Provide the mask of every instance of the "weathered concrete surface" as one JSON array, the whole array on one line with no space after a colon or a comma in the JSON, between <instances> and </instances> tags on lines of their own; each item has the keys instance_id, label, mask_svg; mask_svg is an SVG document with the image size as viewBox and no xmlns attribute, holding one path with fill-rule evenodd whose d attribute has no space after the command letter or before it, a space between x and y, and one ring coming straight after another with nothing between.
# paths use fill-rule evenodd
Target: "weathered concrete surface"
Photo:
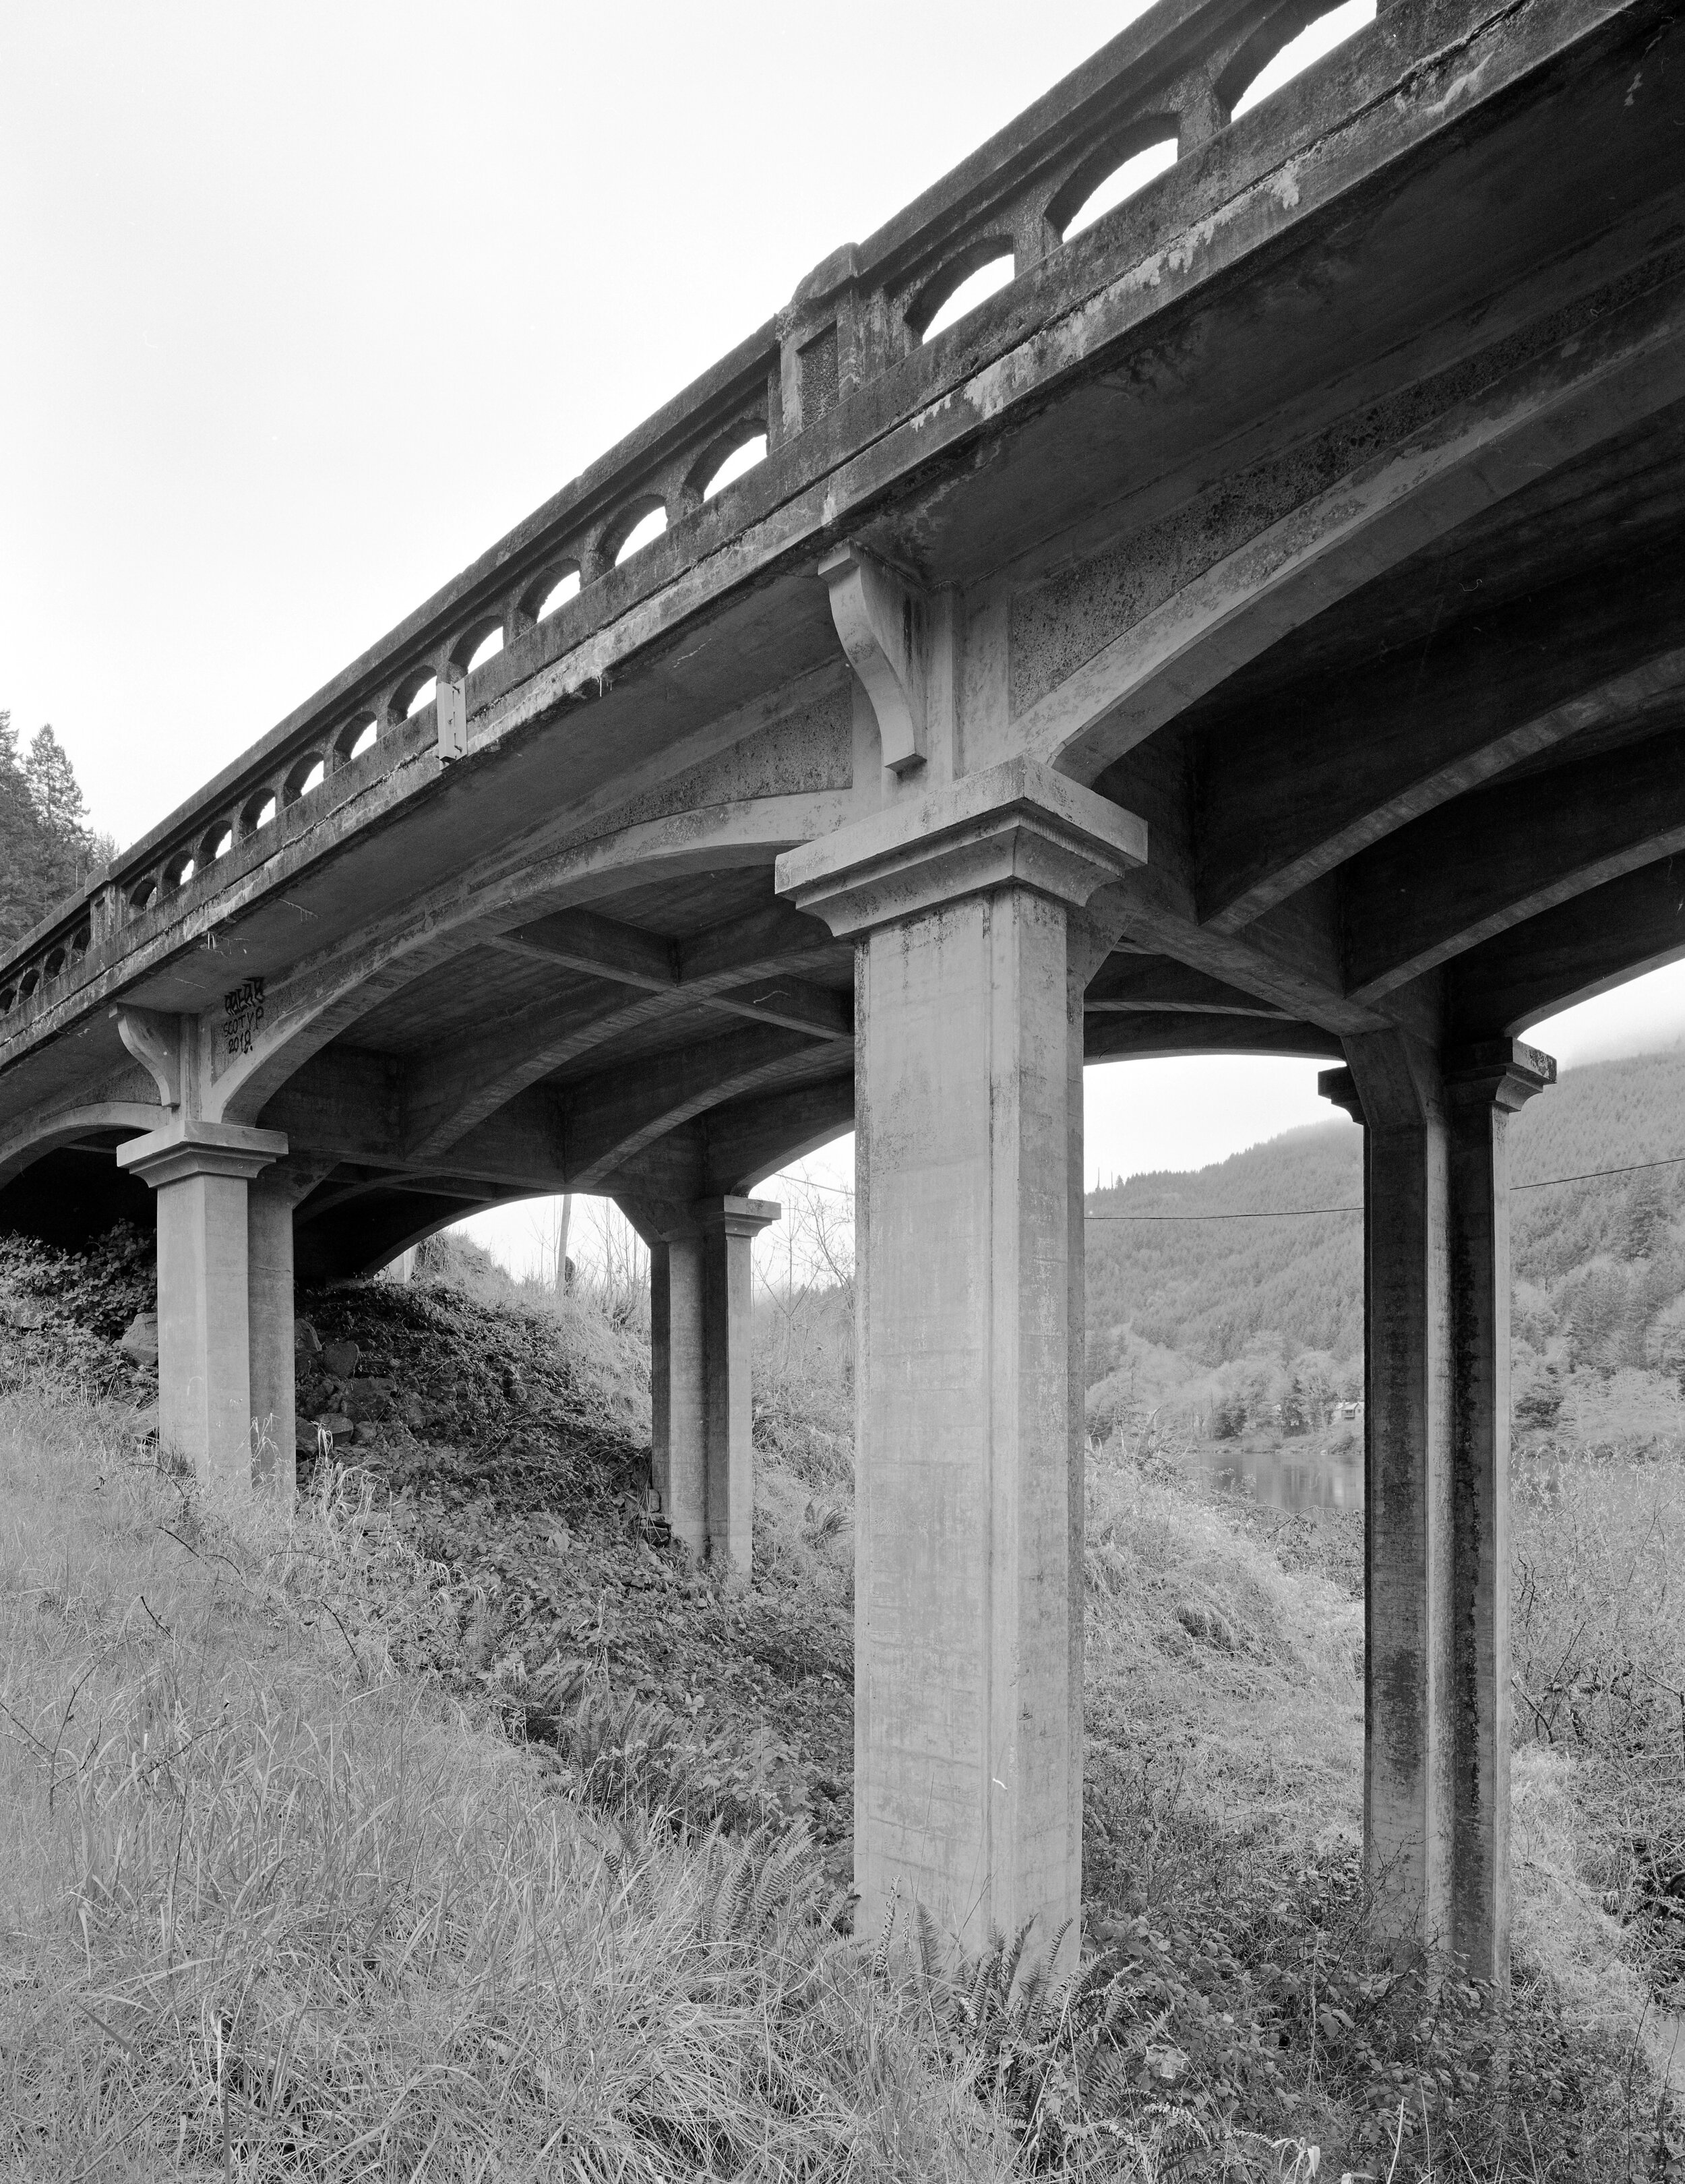
<instances>
[{"instance_id":1,"label":"weathered concrete surface","mask_svg":"<svg viewBox=\"0 0 1685 2184\"><path fill-rule=\"evenodd\" d=\"M118 1159L152 1186L158 1206L159 1432L160 1446L186 1459L199 1474L244 1481L251 1476L253 1461L247 1208L248 1183L286 1150L286 1139L274 1132L195 1123L181 1117L122 1146Z\"/></svg>"},{"instance_id":2,"label":"weathered concrete surface","mask_svg":"<svg viewBox=\"0 0 1685 2184\"><path fill-rule=\"evenodd\" d=\"M857 1286L855 1881L866 1931L903 1896L922 1903L942 1929L970 1947L1035 1920L1037 1946L1073 1945L1081 1893L1082 1399L1072 1367L1071 1299L1080 1297L1081 1084L1072 1064L1071 997L1079 1007L1090 936L1071 913L1144 852L1144 833L1128 815L1062 782L1012 768L868 820L781 861L780 887L858 939Z\"/></svg>"},{"instance_id":3,"label":"weathered concrete surface","mask_svg":"<svg viewBox=\"0 0 1685 2184\"><path fill-rule=\"evenodd\" d=\"M1351 1041L1349 1069L1325 1074L1322 1089L1365 1126L1365 1865L1382 1930L1400 1945L1460 1956L1474 1978L1503 1986L1509 1969L1510 1588L1509 1585L1510 1291L1507 1115L1554 1078L1550 1058L1514 1040L1493 1041L1446 1058L1406 1039Z\"/></svg>"},{"instance_id":4,"label":"weathered concrete surface","mask_svg":"<svg viewBox=\"0 0 1685 2184\"><path fill-rule=\"evenodd\" d=\"M781 1208L773 1201L728 1195L698 1207L702 1232L702 1304L703 1446L707 1554L711 1561L729 1567L737 1578L746 1580L753 1568L754 1463L752 1435L752 1245L754 1236L779 1217Z\"/></svg>"},{"instance_id":5,"label":"weathered concrete surface","mask_svg":"<svg viewBox=\"0 0 1685 2184\"><path fill-rule=\"evenodd\" d=\"M1304 19L1275 0L1165 0L885 228L816 267L775 320L462 572L0 963L0 1220L69 1242L147 1210L123 1140L161 1131L268 1130L287 1145L297 1272L325 1281L378 1267L468 1211L528 1193L602 1190L629 1209L656 1253L655 1483L681 1537L742 1557L746 1507L734 1248L698 1221L862 1114L867 1299L905 1290L923 1318L863 1320L863 1507L927 1494L921 1541L863 1534L867 1877L926 1872L954 1925L1069 1900L1080 1806L1080 1628L1068 1609L1080 1496L1048 1481L1081 1373L1077 1084L1082 1057L1228 1051L1348 1056L1370 1119L1373 1459L1370 1849L1387 1914L1501 1964L1501 1786L1485 1764L1502 1679L1500 1311L1501 1154L1468 1117L1454 1060L1685 948L1678 723L1685 688L1685 31L1660 0L1405 0L1237 121L1238 92ZM206 1269L232 1265L227 1174L167 1183L171 1432L230 1463L236 1413L285 1414L285 1235L271 1199L253 1200L246 1353ZM967 1613L953 1684L915 1686L893 1574L909 1552ZM1071 214L1148 131L1176 135L1175 165L1069 241ZM923 340L941 298L1005 236L1015 277L959 326ZM898 1376L953 1429L942 1465L891 1462ZM947 1786L926 1840L897 1802L920 1766ZM660 501L667 532L616 566L631 518ZM764 433L766 460L710 496L723 457ZM1020 1747L1063 1758L1064 1788L1014 1772ZM1002 1713L1013 1674L1033 1698L1025 1727ZM1118 860L1088 898L1087 840ZM1004 933L1000 993L980 983Z\"/></svg>"}]
</instances>

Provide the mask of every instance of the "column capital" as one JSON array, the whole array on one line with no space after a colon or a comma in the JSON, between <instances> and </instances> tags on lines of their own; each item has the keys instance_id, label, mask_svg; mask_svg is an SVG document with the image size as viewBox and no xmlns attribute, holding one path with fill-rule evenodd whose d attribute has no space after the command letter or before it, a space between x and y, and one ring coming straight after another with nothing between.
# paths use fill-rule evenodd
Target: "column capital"
<instances>
[{"instance_id":1,"label":"column capital","mask_svg":"<svg viewBox=\"0 0 1685 2184\"><path fill-rule=\"evenodd\" d=\"M117 1165L139 1175L153 1190L200 1173L249 1180L288 1152L288 1141L284 1133L235 1125L212 1123L178 1115L164 1126L118 1147Z\"/></svg>"},{"instance_id":2,"label":"column capital","mask_svg":"<svg viewBox=\"0 0 1685 2184\"><path fill-rule=\"evenodd\" d=\"M1345 1112L1362 1128L1365 1120L1354 1073L1348 1066L1319 1072L1317 1084L1319 1095Z\"/></svg>"},{"instance_id":3,"label":"column capital","mask_svg":"<svg viewBox=\"0 0 1685 2184\"><path fill-rule=\"evenodd\" d=\"M1457 1106L1486 1103L1514 1112L1537 1093L1556 1082L1557 1065L1552 1056L1511 1038L1476 1042L1446 1054L1443 1063L1447 1100Z\"/></svg>"},{"instance_id":4,"label":"column capital","mask_svg":"<svg viewBox=\"0 0 1685 2184\"><path fill-rule=\"evenodd\" d=\"M777 1202L727 1195L696 1202L692 1212L702 1233L752 1237L781 1217L782 1206Z\"/></svg>"},{"instance_id":5,"label":"column capital","mask_svg":"<svg viewBox=\"0 0 1685 2184\"><path fill-rule=\"evenodd\" d=\"M1148 828L1139 817L1034 760L1018 757L917 796L904 795L884 810L781 855L776 863L776 890L801 910L820 916L839 938L911 916L960 898L1012 884L1081 907L1102 887L1148 861Z\"/></svg>"}]
</instances>

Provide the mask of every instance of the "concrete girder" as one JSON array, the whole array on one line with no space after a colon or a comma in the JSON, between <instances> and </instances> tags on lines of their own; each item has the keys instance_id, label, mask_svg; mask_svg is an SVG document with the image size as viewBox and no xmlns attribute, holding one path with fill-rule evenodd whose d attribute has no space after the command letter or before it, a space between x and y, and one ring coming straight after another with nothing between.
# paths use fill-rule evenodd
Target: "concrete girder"
<instances>
[{"instance_id":1,"label":"concrete girder","mask_svg":"<svg viewBox=\"0 0 1685 2184\"><path fill-rule=\"evenodd\" d=\"M813 1051L813 1040L779 1027L749 1028L606 1072L570 1091L564 1114L564 1140L570 1189L597 1190L656 1141L711 1107L774 1085Z\"/></svg>"},{"instance_id":2,"label":"concrete girder","mask_svg":"<svg viewBox=\"0 0 1685 2184\"><path fill-rule=\"evenodd\" d=\"M503 916L563 906L647 882L737 862L770 865L780 850L839 824L845 806L838 795L822 794L772 796L686 813L679 818L637 822L594 838L489 862L406 904L388 919L300 964L266 994L265 1022L252 1048L217 1072L208 1089L208 1112L230 1120L254 1118L295 1068L386 999L421 976L500 936Z\"/></svg>"},{"instance_id":3,"label":"concrete girder","mask_svg":"<svg viewBox=\"0 0 1685 2184\"><path fill-rule=\"evenodd\" d=\"M1685 396L1685 285L1676 276L1633 300L1620 290L1599 315L1582 313L1523 365L1494 370L1490 383L1422 419L1417 429L1279 515L1112 638L1081 667L1012 721L1013 744L1076 779L1088 781L1296 627L1539 476Z\"/></svg>"},{"instance_id":4,"label":"concrete girder","mask_svg":"<svg viewBox=\"0 0 1685 2184\"><path fill-rule=\"evenodd\" d=\"M1095 1016L1085 1013L1083 1049L1085 1061L1142 1059L1196 1054L1258 1054L1334 1057L1343 1052L1339 1036L1316 1026L1254 1013L1176 1012L1169 1010Z\"/></svg>"},{"instance_id":5,"label":"concrete girder","mask_svg":"<svg viewBox=\"0 0 1685 2184\"><path fill-rule=\"evenodd\" d=\"M1462 1038L1518 1034L1548 1015L1622 984L1641 973L1685 957L1685 856L1675 855L1643 866L1537 915L1456 958L1443 972L1447 1035Z\"/></svg>"},{"instance_id":6,"label":"concrete girder","mask_svg":"<svg viewBox=\"0 0 1685 2184\"><path fill-rule=\"evenodd\" d=\"M732 1101L710 1112L707 1118L704 1190L734 1195L748 1194L767 1176L825 1145L853 1128L854 1117L854 1083L852 1067L848 1073L786 1091Z\"/></svg>"},{"instance_id":7,"label":"concrete girder","mask_svg":"<svg viewBox=\"0 0 1685 2184\"><path fill-rule=\"evenodd\" d=\"M1404 829L1352 861L1340 877L1349 989L1359 1000L1376 1000L1486 941L1620 877L1685 850L1685 730L1476 790Z\"/></svg>"},{"instance_id":8,"label":"concrete girder","mask_svg":"<svg viewBox=\"0 0 1685 2184\"><path fill-rule=\"evenodd\" d=\"M673 1007L670 994L642 992L630 999L623 988L612 988L586 1006L563 1012L549 1000L532 1004L506 1026L494 1041L441 1052L411 1067L405 1087L405 1150L413 1163L433 1160L520 1092L606 1042L659 1021Z\"/></svg>"},{"instance_id":9,"label":"concrete girder","mask_svg":"<svg viewBox=\"0 0 1685 2184\"><path fill-rule=\"evenodd\" d=\"M1243 989L1163 956L1120 952L1111 955L1093 978L1084 995L1084 1012L1090 1016L1143 1011L1254 1015L1278 1018L1282 1012L1271 1005L1260 1001Z\"/></svg>"},{"instance_id":10,"label":"concrete girder","mask_svg":"<svg viewBox=\"0 0 1685 2184\"><path fill-rule=\"evenodd\" d=\"M161 1106L136 1100L111 1099L89 1100L31 1117L0 1138L0 1190L46 1154L97 1134L119 1131L127 1135L143 1135L158 1128L167 1117Z\"/></svg>"},{"instance_id":11,"label":"concrete girder","mask_svg":"<svg viewBox=\"0 0 1685 2184\"><path fill-rule=\"evenodd\" d=\"M1337 690L1317 706L1298 688L1282 722L1248 722L1248 763L1243 772L1213 766L1198 819L1200 916L1222 930L1233 931L1390 833L1527 759L1685 690L1685 652L1659 639L1654 657L1635 666L1630 628L1610 636L1610 601L1601 596L1589 612L1581 583L1434 635L1431 654L1405 651L1386 659L1368 676L1341 675ZM1624 618L1637 588L1672 594L1674 629L1685 612L1685 587L1676 561L1649 555L1613 601Z\"/></svg>"}]
</instances>

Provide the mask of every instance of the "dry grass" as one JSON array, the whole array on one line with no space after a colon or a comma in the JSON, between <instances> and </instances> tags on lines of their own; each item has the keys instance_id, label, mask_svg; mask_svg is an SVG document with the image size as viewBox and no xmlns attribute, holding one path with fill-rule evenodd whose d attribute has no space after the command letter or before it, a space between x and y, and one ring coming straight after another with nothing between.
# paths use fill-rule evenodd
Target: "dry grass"
<instances>
[{"instance_id":1,"label":"dry grass","mask_svg":"<svg viewBox=\"0 0 1685 2184\"><path fill-rule=\"evenodd\" d=\"M0 2008L0 2167L14 2176L114 2180L170 2175L360 2178L998 2177L1010 2169L1010 2139L961 2070L931 2065L915 2003L826 1919L817 1864L803 1838L685 1841L648 1813L609 1828L569 1794L565 1778L443 1700L390 1674L371 1599L392 1613L425 1612L431 1581L366 1510L324 1504L291 1526L246 1508L225 1512L137 1462L125 1420L25 1396L0 1408L0 1609L6 1619L0 1813L10 1848L0 1903L8 1976Z\"/></svg>"}]
</instances>

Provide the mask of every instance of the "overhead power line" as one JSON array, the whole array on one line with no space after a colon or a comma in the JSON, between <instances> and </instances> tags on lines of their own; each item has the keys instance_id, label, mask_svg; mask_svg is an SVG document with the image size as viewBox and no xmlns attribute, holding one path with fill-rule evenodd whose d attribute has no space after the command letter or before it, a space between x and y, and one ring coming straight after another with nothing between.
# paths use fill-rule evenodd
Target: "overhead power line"
<instances>
[{"instance_id":1,"label":"overhead power line","mask_svg":"<svg viewBox=\"0 0 1685 2184\"><path fill-rule=\"evenodd\" d=\"M1304 1209L1260 1209L1257 1211L1176 1213L1086 1213L1085 1220L1093 1223L1128 1223L1204 1222L1314 1217L1361 1213L1361 1204ZM1619 1176L1685 1164L1685 1155L1511 1185L1512 1193L1541 1190L1577 1182Z\"/></svg>"}]
</instances>

